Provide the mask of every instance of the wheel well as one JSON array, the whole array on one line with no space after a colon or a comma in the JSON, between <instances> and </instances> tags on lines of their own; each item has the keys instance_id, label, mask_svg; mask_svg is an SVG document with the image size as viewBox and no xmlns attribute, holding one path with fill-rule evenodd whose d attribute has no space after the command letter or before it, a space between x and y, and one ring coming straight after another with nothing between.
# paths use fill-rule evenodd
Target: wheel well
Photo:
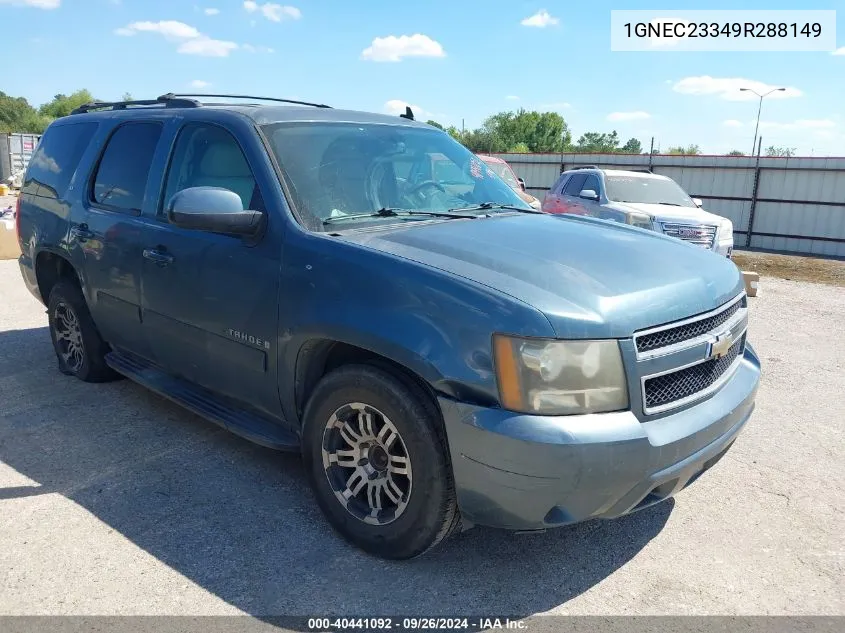
<instances>
[{"instance_id":1,"label":"wheel well","mask_svg":"<svg viewBox=\"0 0 845 633\"><path fill-rule=\"evenodd\" d=\"M35 264L35 272L40 294L45 305L47 304L51 290L60 279L66 279L80 285L78 276L73 266L62 256L47 252L42 252L37 256Z\"/></svg>"},{"instance_id":2,"label":"wheel well","mask_svg":"<svg viewBox=\"0 0 845 633\"><path fill-rule=\"evenodd\" d=\"M296 367L296 375L295 390L297 413L301 421L303 412L309 396L323 376L343 365L356 364L364 364L382 368L401 380L405 385L423 395L439 414L440 410L435 393L430 384L408 368L391 359L360 347L336 341L322 339L310 341L304 345L300 351Z\"/></svg>"}]
</instances>

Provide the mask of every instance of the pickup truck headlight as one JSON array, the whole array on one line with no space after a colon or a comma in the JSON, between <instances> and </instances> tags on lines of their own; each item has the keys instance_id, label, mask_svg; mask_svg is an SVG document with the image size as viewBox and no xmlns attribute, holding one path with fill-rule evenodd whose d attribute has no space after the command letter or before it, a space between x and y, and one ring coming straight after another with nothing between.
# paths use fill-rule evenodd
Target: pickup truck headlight
<instances>
[{"instance_id":1,"label":"pickup truck headlight","mask_svg":"<svg viewBox=\"0 0 845 633\"><path fill-rule=\"evenodd\" d=\"M723 219L720 225L719 232L719 239L718 237L720 243L733 243L733 225L730 219Z\"/></svg>"},{"instance_id":2,"label":"pickup truck headlight","mask_svg":"<svg viewBox=\"0 0 845 633\"><path fill-rule=\"evenodd\" d=\"M627 215L627 223L633 226L649 230L654 230L652 218L648 215L640 213L630 212Z\"/></svg>"},{"instance_id":3,"label":"pickup truck headlight","mask_svg":"<svg viewBox=\"0 0 845 633\"><path fill-rule=\"evenodd\" d=\"M620 349L615 340L562 340L523 338L496 334L493 338L494 359L501 404L504 408L518 412L554 415L566 415L603 412L627 409L628 395Z\"/></svg>"}]
</instances>

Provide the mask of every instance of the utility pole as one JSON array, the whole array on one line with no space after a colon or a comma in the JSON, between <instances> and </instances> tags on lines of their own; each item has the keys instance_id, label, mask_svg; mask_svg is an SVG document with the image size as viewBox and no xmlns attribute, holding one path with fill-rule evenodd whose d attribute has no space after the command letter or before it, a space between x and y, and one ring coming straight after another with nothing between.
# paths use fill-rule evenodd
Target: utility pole
<instances>
[{"instance_id":1,"label":"utility pole","mask_svg":"<svg viewBox=\"0 0 845 633\"><path fill-rule=\"evenodd\" d=\"M757 137L759 126L762 104L763 99L767 96L778 91L785 91L785 88L781 87L780 88L776 88L762 95L752 89L746 88L741 88L738 90L751 92L759 97L758 111L755 128L754 139L752 147L752 156L757 146Z\"/></svg>"}]
</instances>

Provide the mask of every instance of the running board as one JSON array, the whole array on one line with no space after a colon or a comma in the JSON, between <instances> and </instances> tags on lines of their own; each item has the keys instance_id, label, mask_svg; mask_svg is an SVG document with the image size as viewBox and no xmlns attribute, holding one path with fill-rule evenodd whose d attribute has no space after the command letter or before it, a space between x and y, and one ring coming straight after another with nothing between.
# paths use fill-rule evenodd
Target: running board
<instances>
[{"instance_id":1,"label":"running board","mask_svg":"<svg viewBox=\"0 0 845 633\"><path fill-rule=\"evenodd\" d=\"M298 452L300 448L299 438L291 431L281 426L281 423L257 413L242 409L229 403L213 393L188 381L169 375L158 367L139 357L126 353L112 351L105 356L106 364L117 372L210 421L248 440L271 449Z\"/></svg>"}]
</instances>

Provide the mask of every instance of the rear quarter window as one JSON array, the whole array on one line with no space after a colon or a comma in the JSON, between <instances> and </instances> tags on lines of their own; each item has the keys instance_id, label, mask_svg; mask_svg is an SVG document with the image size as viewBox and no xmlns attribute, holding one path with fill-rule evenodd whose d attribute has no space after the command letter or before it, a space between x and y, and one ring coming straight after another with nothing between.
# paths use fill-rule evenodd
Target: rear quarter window
<instances>
[{"instance_id":1,"label":"rear quarter window","mask_svg":"<svg viewBox=\"0 0 845 633\"><path fill-rule=\"evenodd\" d=\"M89 144L98 126L97 122L82 122L53 126L46 131L29 163L21 193L42 197L62 199L65 195L71 179L85 150Z\"/></svg>"}]
</instances>

